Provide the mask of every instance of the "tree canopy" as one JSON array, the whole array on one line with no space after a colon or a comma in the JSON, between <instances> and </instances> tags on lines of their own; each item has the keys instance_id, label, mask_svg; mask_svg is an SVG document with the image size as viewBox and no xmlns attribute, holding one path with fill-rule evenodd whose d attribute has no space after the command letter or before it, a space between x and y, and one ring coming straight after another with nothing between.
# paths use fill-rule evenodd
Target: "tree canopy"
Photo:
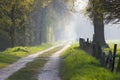
<instances>
[{"instance_id":1,"label":"tree canopy","mask_svg":"<svg viewBox=\"0 0 120 80\"><path fill-rule=\"evenodd\" d=\"M89 0L89 2L88 6L87 11L89 14L90 18L94 17L93 16L92 14L98 14L99 16L100 18L101 16L100 17L101 13L104 17L105 23L111 23L109 22L118 23L120 20L120 1L118 0Z\"/></svg>"},{"instance_id":2,"label":"tree canopy","mask_svg":"<svg viewBox=\"0 0 120 80\"><path fill-rule=\"evenodd\" d=\"M120 19L120 0L103 0L103 5L107 13L105 17L105 18L107 22L107 23L113 21L115 23L119 23Z\"/></svg>"}]
</instances>

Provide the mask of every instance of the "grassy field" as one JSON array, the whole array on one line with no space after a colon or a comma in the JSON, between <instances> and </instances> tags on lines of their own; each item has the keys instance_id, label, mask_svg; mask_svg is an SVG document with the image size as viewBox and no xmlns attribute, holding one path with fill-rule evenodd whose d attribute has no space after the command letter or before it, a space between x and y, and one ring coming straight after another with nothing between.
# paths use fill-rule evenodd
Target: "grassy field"
<instances>
[{"instance_id":1,"label":"grassy field","mask_svg":"<svg viewBox=\"0 0 120 80\"><path fill-rule=\"evenodd\" d=\"M29 63L28 63L26 67L21 69L8 78L7 80L37 80L37 74L40 70L40 69L46 62L50 55L51 55L57 51L63 48L63 46L59 46L61 47L58 47L50 51L46 52L38 57L33 61Z\"/></svg>"},{"instance_id":2,"label":"grassy field","mask_svg":"<svg viewBox=\"0 0 120 80\"><path fill-rule=\"evenodd\" d=\"M43 44L39 46L28 47L30 46L25 47L19 46L20 47L9 48L2 52L0 52L0 68L2 68L16 61L20 58L24 57L37 52L45 49L48 48L54 44L49 44L45 43L47 44Z\"/></svg>"},{"instance_id":3,"label":"grassy field","mask_svg":"<svg viewBox=\"0 0 120 80\"><path fill-rule=\"evenodd\" d=\"M82 50L78 49L77 46L79 45L73 45L61 55L62 60L61 63L60 75L62 79L63 80L120 80L120 74L119 74L112 73L106 69L102 67L101 66L98 60L88 54Z\"/></svg>"}]
</instances>

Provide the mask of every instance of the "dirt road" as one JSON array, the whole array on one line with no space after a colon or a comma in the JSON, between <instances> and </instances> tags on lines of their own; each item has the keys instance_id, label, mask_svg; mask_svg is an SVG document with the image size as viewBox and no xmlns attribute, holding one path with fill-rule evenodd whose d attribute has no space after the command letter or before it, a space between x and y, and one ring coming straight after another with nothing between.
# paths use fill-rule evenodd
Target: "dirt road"
<instances>
[{"instance_id":1,"label":"dirt road","mask_svg":"<svg viewBox=\"0 0 120 80\"><path fill-rule=\"evenodd\" d=\"M59 55L71 45L69 44L67 44L64 48L59 51L55 53L50 57L48 61L44 66L42 69L42 71L41 69L38 75L38 80L61 80L59 76L59 72L60 60Z\"/></svg>"},{"instance_id":2,"label":"dirt road","mask_svg":"<svg viewBox=\"0 0 120 80\"><path fill-rule=\"evenodd\" d=\"M38 55L43 54L43 53L51 50L61 45L57 45L57 46L52 47L48 49L38 52L39 53L32 54L24 58L19 59L18 61L2 69L0 69L0 80L5 80L11 75L15 72L24 67L25 67L25 65L29 62L33 61Z\"/></svg>"}]
</instances>

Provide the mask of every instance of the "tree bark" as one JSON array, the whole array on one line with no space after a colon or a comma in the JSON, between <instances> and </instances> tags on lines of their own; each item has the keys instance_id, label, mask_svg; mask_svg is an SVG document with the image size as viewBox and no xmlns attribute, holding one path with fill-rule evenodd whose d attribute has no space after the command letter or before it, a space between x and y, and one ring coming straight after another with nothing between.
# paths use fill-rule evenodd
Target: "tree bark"
<instances>
[{"instance_id":1,"label":"tree bark","mask_svg":"<svg viewBox=\"0 0 120 80\"><path fill-rule=\"evenodd\" d=\"M94 29L93 42L96 42L100 44L100 46L105 47L107 47L106 40L105 42L104 30L104 26L103 17L100 17L99 19L98 15L94 15L93 23L94 25Z\"/></svg>"}]
</instances>

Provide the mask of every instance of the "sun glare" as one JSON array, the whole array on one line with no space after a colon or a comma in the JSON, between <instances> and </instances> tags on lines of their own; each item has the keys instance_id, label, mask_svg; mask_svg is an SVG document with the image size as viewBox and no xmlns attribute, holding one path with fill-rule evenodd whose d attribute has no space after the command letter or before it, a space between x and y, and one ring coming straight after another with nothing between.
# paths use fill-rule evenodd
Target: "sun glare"
<instances>
[{"instance_id":1,"label":"sun glare","mask_svg":"<svg viewBox=\"0 0 120 80\"><path fill-rule=\"evenodd\" d=\"M89 0L76 0L75 4L74 2L75 7L74 7L76 11L84 10L86 8L88 1Z\"/></svg>"}]
</instances>

